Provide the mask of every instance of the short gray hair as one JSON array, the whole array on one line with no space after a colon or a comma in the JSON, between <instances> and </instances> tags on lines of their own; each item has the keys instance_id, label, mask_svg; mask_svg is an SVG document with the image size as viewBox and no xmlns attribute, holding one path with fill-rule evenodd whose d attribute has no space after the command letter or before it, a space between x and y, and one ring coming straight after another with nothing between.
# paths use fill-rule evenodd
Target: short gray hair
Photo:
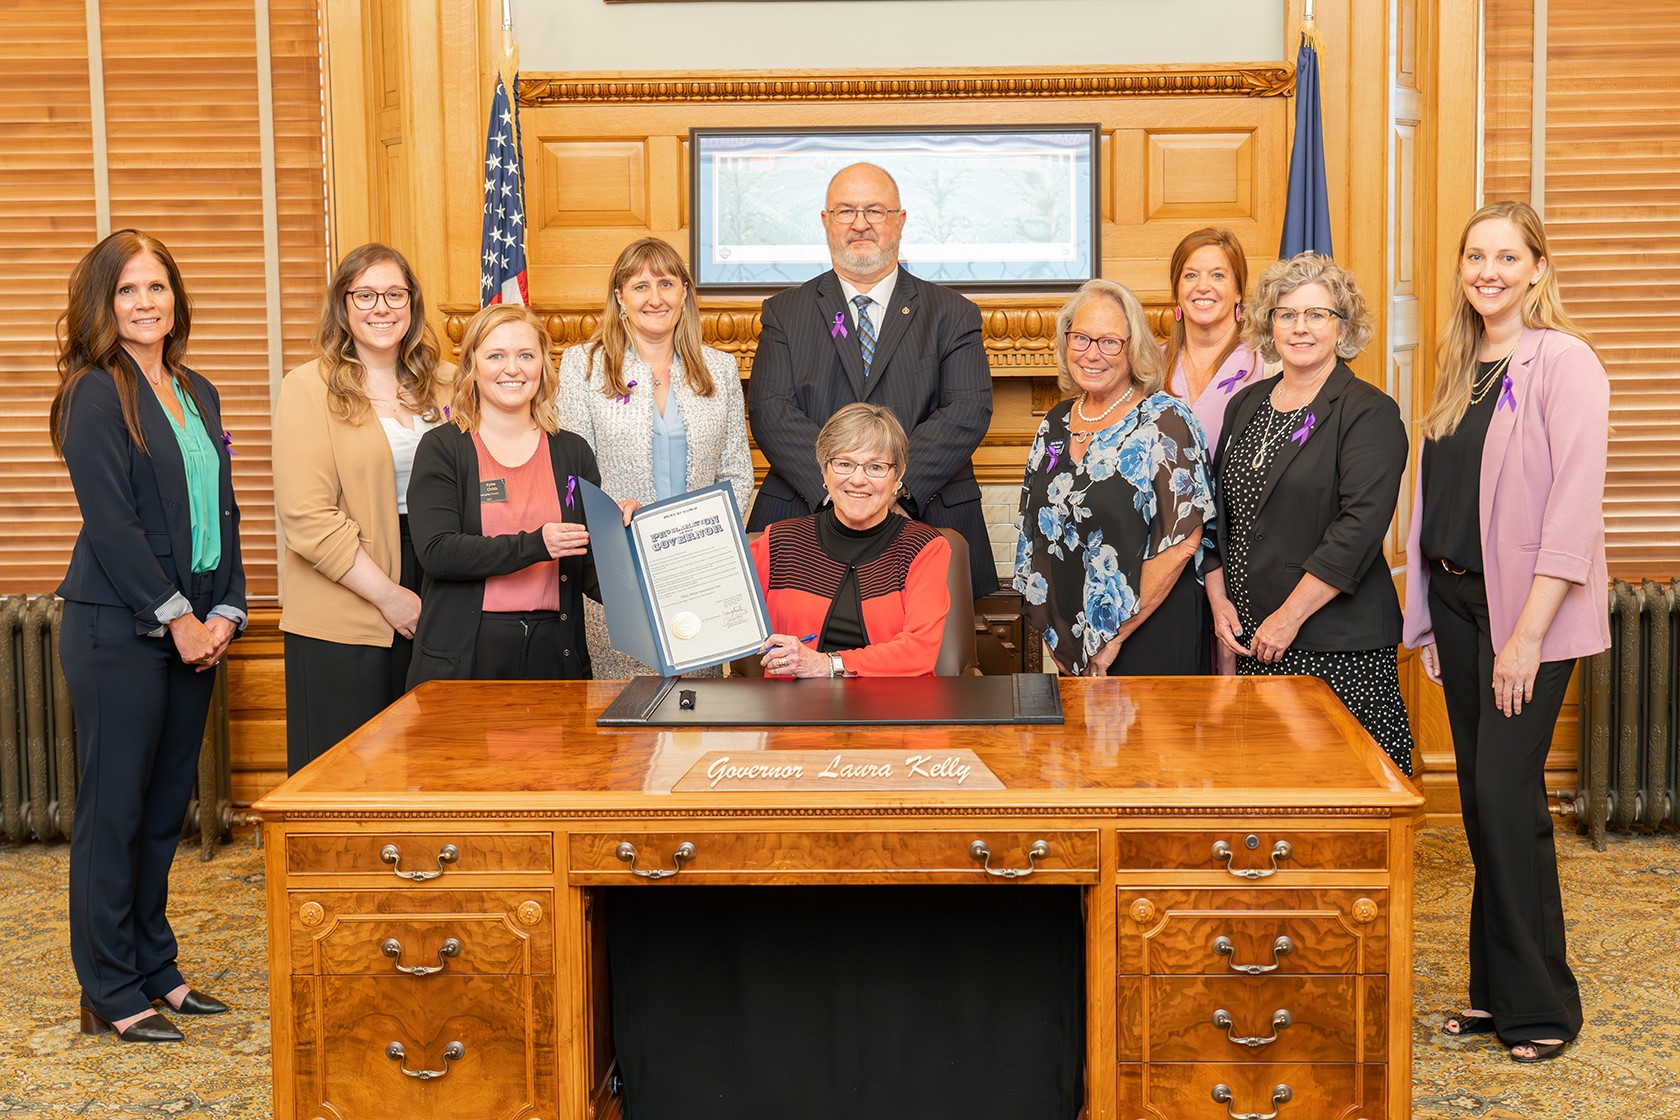
<instances>
[{"instance_id":1,"label":"short gray hair","mask_svg":"<svg viewBox=\"0 0 1680 1120\"><path fill-rule=\"evenodd\" d=\"M906 472L909 449L908 438L895 414L883 406L856 401L840 409L824 424L815 442L815 453L820 471L825 468L828 461L852 450L866 450L884 455L895 467L899 478Z\"/></svg>"},{"instance_id":2,"label":"short gray hair","mask_svg":"<svg viewBox=\"0 0 1680 1120\"><path fill-rule=\"evenodd\" d=\"M1165 370L1162 356L1141 303L1129 289L1119 283L1104 279L1094 279L1085 283L1057 312L1054 347L1058 371L1058 384L1063 394L1072 395L1077 387L1071 375L1067 354L1067 337L1074 319L1081 308L1093 299L1108 299L1120 308L1127 322L1129 340L1127 347L1128 372L1140 395L1145 398L1159 391L1165 382Z\"/></svg>"},{"instance_id":3,"label":"short gray hair","mask_svg":"<svg viewBox=\"0 0 1680 1120\"><path fill-rule=\"evenodd\" d=\"M1244 341L1250 348L1259 350L1267 361L1277 361L1280 357L1273 338L1271 315L1281 298L1308 284L1319 283L1331 293L1335 310L1341 317L1341 327L1336 347L1337 356L1345 361L1357 356L1374 335L1374 318L1353 274L1327 257L1307 252L1271 265L1260 276L1244 319Z\"/></svg>"}]
</instances>

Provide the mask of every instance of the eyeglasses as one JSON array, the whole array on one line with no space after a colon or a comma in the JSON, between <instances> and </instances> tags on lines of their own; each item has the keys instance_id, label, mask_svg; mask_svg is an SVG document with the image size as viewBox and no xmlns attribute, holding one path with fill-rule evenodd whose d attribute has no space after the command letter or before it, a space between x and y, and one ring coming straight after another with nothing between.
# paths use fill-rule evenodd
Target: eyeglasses
<instances>
[{"instance_id":1,"label":"eyeglasses","mask_svg":"<svg viewBox=\"0 0 1680 1120\"><path fill-rule=\"evenodd\" d=\"M1332 309L1317 307L1311 307L1299 312L1292 309L1274 308L1271 313L1272 326L1293 327L1299 317L1303 316L1307 325L1313 329L1321 329L1333 319L1343 317L1340 313Z\"/></svg>"},{"instance_id":2,"label":"eyeglasses","mask_svg":"<svg viewBox=\"0 0 1680 1120\"><path fill-rule=\"evenodd\" d=\"M409 289L398 287L381 292L373 289L365 288L351 290L348 294L353 305L358 309L364 311L372 311L381 299L390 310L399 310L407 306L410 296Z\"/></svg>"},{"instance_id":3,"label":"eyeglasses","mask_svg":"<svg viewBox=\"0 0 1680 1120\"><path fill-rule=\"evenodd\" d=\"M851 225L860 214L871 225L881 224L891 215L902 212L898 209L891 209L875 206L862 209L851 207L838 207L827 211L836 222L845 225Z\"/></svg>"},{"instance_id":4,"label":"eyeglasses","mask_svg":"<svg viewBox=\"0 0 1680 1120\"><path fill-rule=\"evenodd\" d=\"M1120 355L1129 343L1129 339L1118 338L1110 336L1094 337L1078 332L1071 332L1065 337L1070 350L1081 353L1087 350L1094 342L1103 356L1114 357Z\"/></svg>"},{"instance_id":5,"label":"eyeglasses","mask_svg":"<svg viewBox=\"0 0 1680 1120\"><path fill-rule=\"evenodd\" d=\"M869 479L882 479L892 473L896 466L893 462L874 461L867 463L857 463L849 459L837 458L826 461L828 468L838 477L850 477L860 468Z\"/></svg>"}]
</instances>

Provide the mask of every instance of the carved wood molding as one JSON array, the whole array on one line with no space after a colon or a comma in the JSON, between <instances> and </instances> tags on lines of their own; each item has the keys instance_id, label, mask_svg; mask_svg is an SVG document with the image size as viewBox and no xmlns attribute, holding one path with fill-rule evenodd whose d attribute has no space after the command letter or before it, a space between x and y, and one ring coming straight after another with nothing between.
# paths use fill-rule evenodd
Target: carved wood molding
<instances>
[{"instance_id":1,"label":"carved wood molding","mask_svg":"<svg viewBox=\"0 0 1680 1120\"><path fill-rule=\"evenodd\" d=\"M1054 377L1056 367L1054 351L1055 320L1061 297L1035 298L1030 302L1008 303L989 296L982 303L982 325L985 349L992 370L996 373ZM700 312L703 342L736 358L743 376L749 376L757 348L761 319L756 302L729 307L718 307ZM537 305L532 309L542 317L553 341L555 353L590 339L599 325L601 311L548 308ZM453 305L443 307L447 356L457 360L467 322L478 309ZM1171 319L1170 305L1145 306L1151 328L1157 339L1164 339Z\"/></svg>"},{"instance_id":2,"label":"carved wood molding","mask_svg":"<svg viewBox=\"0 0 1680 1120\"><path fill-rule=\"evenodd\" d=\"M1264 97L1292 95L1295 84L1294 67L1283 62L1265 65L1214 67L1103 69L1023 69L1007 68L906 70L877 73L842 71L811 73L752 72L740 74L649 74L640 76L544 73L526 74L517 81L520 107L620 104L946 100L1192 96Z\"/></svg>"}]
</instances>

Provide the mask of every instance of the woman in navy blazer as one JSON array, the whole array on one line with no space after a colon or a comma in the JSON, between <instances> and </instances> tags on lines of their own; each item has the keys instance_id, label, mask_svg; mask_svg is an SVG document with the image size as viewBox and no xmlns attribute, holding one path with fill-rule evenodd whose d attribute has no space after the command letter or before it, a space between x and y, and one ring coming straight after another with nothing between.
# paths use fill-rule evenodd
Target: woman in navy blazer
<instances>
[{"instance_id":1,"label":"woman in navy blazer","mask_svg":"<svg viewBox=\"0 0 1680 1120\"><path fill-rule=\"evenodd\" d=\"M216 668L245 620L245 588L228 446L213 385L182 364L190 326L190 304L175 263L162 243L132 229L109 235L85 256L70 277L68 309L61 320L60 382L50 415L53 444L66 462L84 523L58 594L65 600L59 654L75 713L81 788L72 828L69 898L72 959L82 987L82 1032L116 1031L123 1041L176 1041L183 1036L152 1004L161 1001L184 1015L226 1012L226 1005L189 987L176 966L177 942L166 916L167 882L196 769Z\"/></svg>"}]
</instances>

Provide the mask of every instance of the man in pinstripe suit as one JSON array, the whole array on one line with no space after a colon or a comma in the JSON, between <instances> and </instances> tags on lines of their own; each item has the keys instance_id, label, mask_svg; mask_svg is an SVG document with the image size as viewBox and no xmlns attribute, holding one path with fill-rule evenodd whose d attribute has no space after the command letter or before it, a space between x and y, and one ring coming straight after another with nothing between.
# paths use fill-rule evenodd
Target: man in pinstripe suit
<instances>
[{"instance_id":1,"label":"man in pinstripe suit","mask_svg":"<svg viewBox=\"0 0 1680 1120\"><path fill-rule=\"evenodd\" d=\"M910 437L910 452L899 502L904 513L934 526L955 528L968 541L974 596L988 595L999 586L971 459L992 417L992 393L978 306L957 292L916 278L897 264L905 215L894 179L878 166L858 163L839 171L830 182L822 218L834 269L764 301L759 342L749 384L749 419L753 436L771 466L750 513L749 531L814 511L827 500L813 448L820 428L840 408L857 400L880 404L894 411Z\"/></svg>"}]
</instances>

